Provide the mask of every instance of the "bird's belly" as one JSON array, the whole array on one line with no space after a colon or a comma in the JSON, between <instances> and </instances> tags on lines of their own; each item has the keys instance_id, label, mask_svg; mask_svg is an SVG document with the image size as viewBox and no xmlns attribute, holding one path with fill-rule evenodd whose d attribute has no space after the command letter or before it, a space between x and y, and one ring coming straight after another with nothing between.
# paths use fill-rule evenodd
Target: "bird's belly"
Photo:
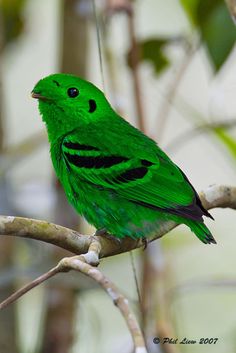
<instances>
[{"instance_id":1,"label":"bird's belly","mask_svg":"<svg viewBox=\"0 0 236 353\"><path fill-rule=\"evenodd\" d=\"M167 215L160 212L149 209L122 198L111 192L102 190L97 190L94 188L88 188L87 186L85 191L81 186L72 202L77 211L85 217L87 221L98 229L104 228L111 234L120 238L128 236L134 238L147 237L158 231L162 224L167 219Z\"/></svg>"}]
</instances>

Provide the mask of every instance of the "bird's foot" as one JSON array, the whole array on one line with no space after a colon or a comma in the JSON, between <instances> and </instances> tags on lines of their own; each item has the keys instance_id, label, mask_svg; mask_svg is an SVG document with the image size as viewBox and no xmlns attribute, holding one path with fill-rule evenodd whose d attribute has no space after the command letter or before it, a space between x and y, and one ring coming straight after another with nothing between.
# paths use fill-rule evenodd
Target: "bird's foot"
<instances>
[{"instance_id":1,"label":"bird's foot","mask_svg":"<svg viewBox=\"0 0 236 353\"><path fill-rule=\"evenodd\" d=\"M148 243L148 241L146 237L142 237L143 249L144 251L147 247Z\"/></svg>"},{"instance_id":2,"label":"bird's foot","mask_svg":"<svg viewBox=\"0 0 236 353\"><path fill-rule=\"evenodd\" d=\"M100 236L105 238L109 240L111 240L120 246L121 244L121 240L113 235L107 232L108 231L104 228L96 230L95 235L96 236Z\"/></svg>"},{"instance_id":3,"label":"bird's foot","mask_svg":"<svg viewBox=\"0 0 236 353\"><path fill-rule=\"evenodd\" d=\"M100 228L102 229L97 229L94 235L97 236L106 236L106 234L108 234L106 229L104 228Z\"/></svg>"}]
</instances>

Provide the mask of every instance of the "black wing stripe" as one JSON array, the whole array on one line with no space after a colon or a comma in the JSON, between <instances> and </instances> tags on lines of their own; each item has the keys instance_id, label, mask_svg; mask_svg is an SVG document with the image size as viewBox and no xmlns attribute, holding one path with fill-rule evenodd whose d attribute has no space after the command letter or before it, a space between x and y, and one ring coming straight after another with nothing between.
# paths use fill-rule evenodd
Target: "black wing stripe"
<instances>
[{"instance_id":1,"label":"black wing stripe","mask_svg":"<svg viewBox=\"0 0 236 353\"><path fill-rule=\"evenodd\" d=\"M67 160L72 164L78 167L83 168L97 168L95 169L104 168L108 168L120 163L124 162L128 160L128 158L117 156L95 156L97 157L89 156L84 156L72 155L69 153L65 153Z\"/></svg>"},{"instance_id":2,"label":"black wing stripe","mask_svg":"<svg viewBox=\"0 0 236 353\"><path fill-rule=\"evenodd\" d=\"M139 168L134 168L127 171L119 175L116 179L118 181L123 183L138 180L136 179L141 179L147 174L148 170L147 168L143 167L137 167Z\"/></svg>"},{"instance_id":3,"label":"black wing stripe","mask_svg":"<svg viewBox=\"0 0 236 353\"><path fill-rule=\"evenodd\" d=\"M149 167L150 166L154 165L155 164L147 160L142 159L144 160L141 160L142 165L145 166Z\"/></svg>"},{"instance_id":4,"label":"black wing stripe","mask_svg":"<svg viewBox=\"0 0 236 353\"><path fill-rule=\"evenodd\" d=\"M164 212L183 217L196 221L200 221L201 222L203 221L202 217L202 213L200 209L195 205L197 204L193 204L186 206L179 206L175 208L167 207L160 207L141 201L137 201L129 200L134 203L142 206L148 208L158 211Z\"/></svg>"},{"instance_id":5,"label":"black wing stripe","mask_svg":"<svg viewBox=\"0 0 236 353\"><path fill-rule=\"evenodd\" d=\"M72 149L82 151L82 150L87 151L99 151L99 149L95 147L91 146L78 143L70 142L64 142L64 146L70 149Z\"/></svg>"},{"instance_id":6,"label":"black wing stripe","mask_svg":"<svg viewBox=\"0 0 236 353\"><path fill-rule=\"evenodd\" d=\"M189 183L192 188L195 195L196 203L196 207L197 207L201 210L202 214L203 215L204 215L212 219L213 220L214 220L213 216L204 208L198 194L193 186L190 182L187 177L181 169L179 167L179 169L183 176L185 180Z\"/></svg>"}]
</instances>

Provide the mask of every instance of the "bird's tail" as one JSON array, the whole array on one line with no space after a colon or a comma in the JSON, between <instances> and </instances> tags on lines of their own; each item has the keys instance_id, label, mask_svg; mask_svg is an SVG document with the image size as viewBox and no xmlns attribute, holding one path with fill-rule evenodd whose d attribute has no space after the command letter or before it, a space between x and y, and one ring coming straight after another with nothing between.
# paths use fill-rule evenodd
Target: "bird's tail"
<instances>
[{"instance_id":1,"label":"bird's tail","mask_svg":"<svg viewBox=\"0 0 236 353\"><path fill-rule=\"evenodd\" d=\"M187 224L195 234L203 243L208 244L212 243L215 244L217 243L210 231L204 223L190 220L188 220Z\"/></svg>"}]
</instances>

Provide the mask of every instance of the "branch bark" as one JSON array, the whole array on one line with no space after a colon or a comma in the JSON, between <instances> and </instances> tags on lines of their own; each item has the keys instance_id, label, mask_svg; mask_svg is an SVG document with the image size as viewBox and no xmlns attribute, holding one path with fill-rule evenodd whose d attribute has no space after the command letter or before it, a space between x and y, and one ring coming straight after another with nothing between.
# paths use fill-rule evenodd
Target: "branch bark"
<instances>
[{"instance_id":1,"label":"branch bark","mask_svg":"<svg viewBox=\"0 0 236 353\"><path fill-rule=\"evenodd\" d=\"M111 256L132 250L143 246L143 242L142 239L134 240L128 237L123 239L118 242L114 239L101 236L87 235L83 235L74 230L40 220L36 220L27 218L4 216L0 216L0 235L4 235L15 236L34 239L50 243L70 251L76 255L85 254L87 253L92 244L99 244L99 258ZM219 208L227 208L236 209L236 187L230 186L220 186L212 185L200 194L201 201L206 209ZM178 225L172 221L166 221L161 224L159 229L155 235L151 236L147 241L150 242L162 237L163 236ZM91 261L96 261L96 259Z\"/></svg>"},{"instance_id":2,"label":"branch bark","mask_svg":"<svg viewBox=\"0 0 236 353\"><path fill-rule=\"evenodd\" d=\"M40 284L59 273L63 272L67 272L71 270L79 271L89 277L96 281L107 293L113 301L113 302L119 309L121 313L125 320L132 337L135 349L135 353L147 353L143 336L140 328L135 316L131 310L129 304L128 300L123 296L115 285L115 284L98 270L86 262L86 259L82 256L75 256L73 257L63 258L56 266L47 272L28 284L17 291L0 304L0 310L8 306L23 295Z\"/></svg>"}]
</instances>

